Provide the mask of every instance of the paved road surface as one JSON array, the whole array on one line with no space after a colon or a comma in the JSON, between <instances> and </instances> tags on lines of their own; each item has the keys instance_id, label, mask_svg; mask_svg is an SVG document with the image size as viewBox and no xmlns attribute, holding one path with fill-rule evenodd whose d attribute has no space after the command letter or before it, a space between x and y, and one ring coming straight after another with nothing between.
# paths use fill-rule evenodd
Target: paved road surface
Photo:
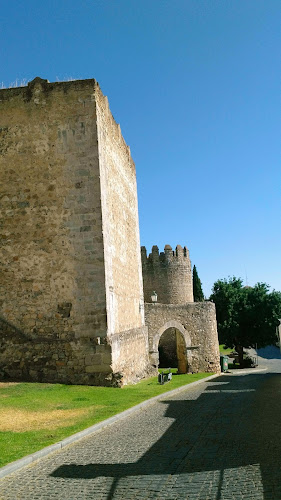
<instances>
[{"instance_id":1,"label":"paved road surface","mask_svg":"<svg viewBox=\"0 0 281 500\"><path fill-rule=\"evenodd\" d=\"M275 373L281 372L281 354L280 349L275 346L271 345L263 348L256 349L247 349L250 356L257 358L259 368L267 368L268 372Z\"/></svg>"},{"instance_id":2,"label":"paved road surface","mask_svg":"<svg viewBox=\"0 0 281 500\"><path fill-rule=\"evenodd\" d=\"M0 500L49 500L53 499L74 500L86 499L97 500L142 500L146 499L235 500L244 499L269 500L281 500L281 360L276 358L269 372L244 374L228 374L184 391L175 396L154 404L110 426L90 437L84 439L5 478L0 481Z\"/></svg>"}]
</instances>

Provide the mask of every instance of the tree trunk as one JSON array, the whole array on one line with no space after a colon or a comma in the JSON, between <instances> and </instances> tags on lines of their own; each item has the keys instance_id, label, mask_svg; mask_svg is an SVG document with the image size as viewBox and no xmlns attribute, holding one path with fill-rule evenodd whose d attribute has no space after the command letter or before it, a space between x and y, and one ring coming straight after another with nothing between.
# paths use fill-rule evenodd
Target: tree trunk
<instances>
[{"instance_id":1,"label":"tree trunk","mask_svg":"<svg viewBox=\"0 0 281 500\"><path fill-rule=\"evenodd\" d=\"M238 354L238 361L239 359L240 368L243 368L244 366L243 354L244 354L243 350L243 346L239 345L235 345L235 349Z\"/></svg>"}]
</instances>

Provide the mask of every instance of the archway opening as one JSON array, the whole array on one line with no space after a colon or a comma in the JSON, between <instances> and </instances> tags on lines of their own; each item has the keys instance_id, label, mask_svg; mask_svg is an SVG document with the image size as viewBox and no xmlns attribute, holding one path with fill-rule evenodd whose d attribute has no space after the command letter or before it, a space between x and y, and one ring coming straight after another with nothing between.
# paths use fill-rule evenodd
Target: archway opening
<instances>
[{"instance_id":1,"label":"archway opening","mask_svg":"<svg viewBox=\"0 0 281 500\"><path fill-rule=\"evenodd\" d=\"M185 341L183 334L175 327L170 327L165 330L161 336L159 340L158 348L159 360L159 368L177 368L178 373L188 373L188 366Z\"/></svg>"}]
</instances>

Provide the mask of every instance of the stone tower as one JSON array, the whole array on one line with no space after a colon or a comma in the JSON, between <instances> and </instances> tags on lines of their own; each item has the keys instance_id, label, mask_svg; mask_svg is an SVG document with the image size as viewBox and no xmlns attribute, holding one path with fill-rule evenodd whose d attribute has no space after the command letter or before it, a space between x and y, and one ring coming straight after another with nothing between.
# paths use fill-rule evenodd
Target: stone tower
<instances>
[{"instance_id":1,"label":"stone tower","mask_svg":"<svg viewBox=\"0 0 281 500\"><path fill-rule=\"evenodd\" d=\"M144 299L146 303L151 302L151 295L153 291L156 291L159 303L168 304L184 304L189 302L193 302L193 294L191 266L188 249L177 244L175 252L170 245L166 245L164 251L159 254L159 250L157 246L152 246L152 252L147 258L147 252L145 247L141 247L142 265L144 288Z\"/></svg>"},{"instance_id":2,"label":"stone tower","mask_svg":"<svg viewBox=\"0 0 281 500\"><path fill-rule=\"evenodd\" d=\"M118 124L113 119L106 99L95 80L52 83L36 77L27 87L0 90L0 169L1 173L0 196L1 255L0 312L1 329L0 370L5 376L35 380L95 384L123 384L144 376L148 370L147 330L144 324L143 298L135 166Z\"/></svg>"}]
</instances>

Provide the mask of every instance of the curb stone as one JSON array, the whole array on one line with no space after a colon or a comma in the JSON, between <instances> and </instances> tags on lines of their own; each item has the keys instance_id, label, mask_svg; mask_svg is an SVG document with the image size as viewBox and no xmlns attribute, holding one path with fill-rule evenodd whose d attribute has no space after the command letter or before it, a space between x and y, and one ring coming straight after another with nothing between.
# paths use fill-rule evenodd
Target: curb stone
<instances>
[{"instance_id":1,"label":"curb stone","mask_svg":"<svg viewBox=\"0 0 281 500\"><path fill-rule=\"evenodd\" d=\"M174 395L182 391L221 376L225 373L219 373L182 386L153 397L107 419L70 436L56 443L8 464L0 469L0 479L26 466L63 448L76 442L81 439L102 429L130 415L131 414L148 406L159 400L164 399L168 396Z\"/></svg>"},{"instance_id":2,"label":"curb stone","mask_svg":"<svg viewBox=\"0 0 281 500\"><path fill-rule=\"evenodd\" d=\"M229 370L225 372L222 373L225 375L242 375L253 374L267 371L268 369L266 366L265 368L261 368L255 369L257 368L241 369Z\"/></svg>"}]
</instances>

